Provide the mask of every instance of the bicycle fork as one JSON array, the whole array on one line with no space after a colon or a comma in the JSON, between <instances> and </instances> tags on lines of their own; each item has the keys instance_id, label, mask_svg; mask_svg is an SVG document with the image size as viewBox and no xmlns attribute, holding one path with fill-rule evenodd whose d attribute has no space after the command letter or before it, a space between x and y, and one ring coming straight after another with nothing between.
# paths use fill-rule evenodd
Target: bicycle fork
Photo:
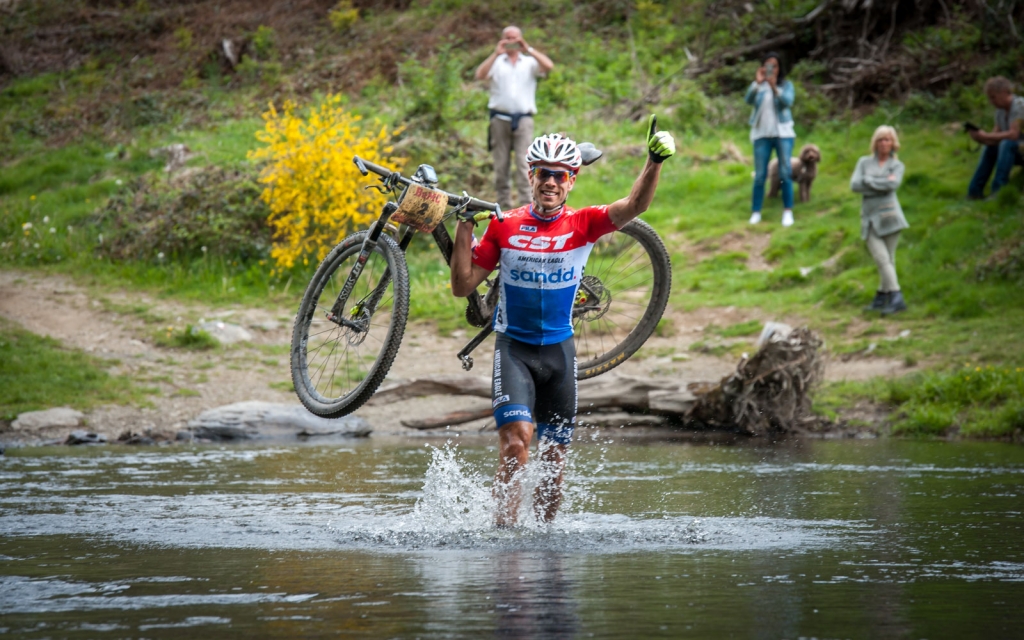
<instances>
[{"instance_id":1,"label":"bicycle fork","mask_svg":"<svg viewBox=\"0 0 1024 640\"><path fill-rule=\"evenodd\" d=\"M371 228L361 247L360 253L327 317L329 321L358 332L363 332L367 330L370 318L374 313L390 282L390 269L385 269L380 281L368 297L354 306L350 314L354 318L364 318L363 322L354 321L344 317L344 307L371 254L375 248L389 218L399 208L395 202L388 202L383 208L380 218ZM407 244L408 238L403 238L403 244Z\"/></svg>"}]
</instances>

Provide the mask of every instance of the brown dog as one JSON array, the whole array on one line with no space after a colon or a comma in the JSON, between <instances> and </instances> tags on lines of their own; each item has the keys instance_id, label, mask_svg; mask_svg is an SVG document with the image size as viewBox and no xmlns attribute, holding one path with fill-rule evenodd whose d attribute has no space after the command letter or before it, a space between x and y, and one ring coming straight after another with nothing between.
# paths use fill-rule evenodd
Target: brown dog
<instances>
[{"instance_id":1,"label":"brown dog","mask_svg":"<svg viewBox=\"0 0 1024 640\"><path fill-rule=\"evenodd\" d=\"M799 202L809 202L811 186L817 176L817 166L821 159L820 149L815 144L807 144L802 147L798 158L791 158L792 179L799 187ZM778 168L778 159L772 159L768 166L767 180L770 186L769 197L773 198L778 195L781 185Z\"/></svg>"}]
</instances>

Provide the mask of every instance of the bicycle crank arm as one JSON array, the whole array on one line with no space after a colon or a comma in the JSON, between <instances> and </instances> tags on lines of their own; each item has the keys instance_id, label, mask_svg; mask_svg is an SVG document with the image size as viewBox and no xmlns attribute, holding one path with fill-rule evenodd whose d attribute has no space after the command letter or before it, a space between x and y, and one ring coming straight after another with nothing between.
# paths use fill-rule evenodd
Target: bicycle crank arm
<instances>
[{"instance_id":1,"label":"bicycle crank arm","mask_svg":"<svg viewBox=\"0 0 1024 640\"><path fill-rule=\"evenodd\" d=\"M471 370L473 366L473 358L468 355L485 340L493 331L493 325L487 325L456 355L461 360L463 369L467 371Z\"/></svg>"}]
</instances>

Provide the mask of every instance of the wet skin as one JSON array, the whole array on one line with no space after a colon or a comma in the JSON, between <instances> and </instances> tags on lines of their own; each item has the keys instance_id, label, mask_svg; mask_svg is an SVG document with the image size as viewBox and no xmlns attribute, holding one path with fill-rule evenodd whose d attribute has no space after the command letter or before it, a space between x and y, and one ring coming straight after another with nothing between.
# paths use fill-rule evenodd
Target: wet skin
<instances>
[{"instance_id":1,"label":"wet skin","mask_svg":"<svg viewBox=\"0 0 1024 640\"><path fill-rule=\"evenodd\" d=\"M500 449L499 464L495 477L493 493L497 506L495 521L499 527L508 527L516 523L521 500L521 481L519 473L529 461L529 449L535 428L533 423L526 421L517 421L504 425L499 431ZM562 501L562 487L567 445L544 443L539 446L539 457L552 472L547 474L534 491L534 512L539 521L552 522Z\"/></svg>"}]
</instances>

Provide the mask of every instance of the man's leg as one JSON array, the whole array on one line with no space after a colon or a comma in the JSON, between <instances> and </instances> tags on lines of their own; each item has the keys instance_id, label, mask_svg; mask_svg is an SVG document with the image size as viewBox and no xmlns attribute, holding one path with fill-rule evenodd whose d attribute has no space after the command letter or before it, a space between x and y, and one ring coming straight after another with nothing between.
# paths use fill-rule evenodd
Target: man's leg
<instances>
[{"instance_id":1,"label":"man's leg","mask_svg":"<svg viewBox=\"0 0 1024 640\"><path fill-rule=\"evenodd\" d=\"M511 209L511 193L509 169L512 141L511 122L495 117L490 120L490 125L493 165L494 163L496 198L503 210Z\"/></svg>"},{"instance_id":2,"label":"man's leg","mask_svg":"<svg viewBox=\"0 0 1024 640\"><path fill-rule=\"evenodd\" d=\"M1002 140L998 146L997 157L994 177L992 182L991 193L995 195L1009 180L1010 174L1014 165L1018 154L1019 142L1014 140Z\"/></svg>"},{"instance_id":3,"label":"man's leg","mask_svg":"<svg viewBox=\"0 0 1024 640\"><path fill-rule=\"evenodd\" d=\"M498 526L513 526L516 522L521 499L521 471L529 460L529 445L533 437L534 425L530 422L519 421L506 424L499 429L500 446L498 467L493 485L493 495L497 505L495 521Z\"/></svg>"},{"instance_id":4,"label":"man's leg","mask_svg":"<svg viewBox=\"0 0 1024 640\"><path fill-rule=\"evenodd\" d=\"M566 459L567 445L556 443L545 439L539 445L539 457L543 464L543 472L542 477L534 492L533 506L536 518L544 522L549 522L553 521L562 502L562 489L564 469Z\"/></svg>"},{"instance_id":5,"label":"man's leg","mask_svg":"<svg viewBox=\"0 0 1024 640\"><path fill-rule=\"evenodd\" d=\"M496 424L499 430L499 462L492 488L492 493L496 503L495 523L499 526L512 526L516 522L521 501L521 473L529 459L529 446L534 434L533 412L536 396L536 388L532 374L524 361L533 355L529 352L536 347L517 342L499 332L495 337L492 386L492 403Z\"/></svg>"},{"instance_id":6,"label":"man's leg","mask_svg":"<svg viewBox=\"0 0 1024 640\"><path fill-rule=\"evenodd\" d=\"M974 199L981 199L984 195L984 188L995 167L999 149L997 145L983 145L981 155L975 172L969 185L968 192L968 197Z\"/></svg>"},{"instance_id":7,"label":"man's leg","mask_svg":"<svg viewBox=\"0 0 1024 640\"><path fill-rule=\"evenodd\" d=\"M528 176L529 168L526 158L530 146L534 138L534 118L525 116L520 119L518 128L513 134L513 148L515 172L515 184L518 197L518 207L532 203L532 193Z\"/></svg>"},{"instance_id":8,"label":"man's leg","mask_svg":"<svg viewBox=\"0 0 1024 640\"><path fill-rule=\"evenodd\" d=\"M567 449L572 439L578 402L577 369L574 338L568 338L560 343L543 347L545 351L544 365L548 374L543 384L539 383L534 417L537 422L538 454L542 464L541 479L534 492L533 508L536 517L543 522L551 522L555 517L562 501L562 485Z\"/></svg>"}]
</instances>

